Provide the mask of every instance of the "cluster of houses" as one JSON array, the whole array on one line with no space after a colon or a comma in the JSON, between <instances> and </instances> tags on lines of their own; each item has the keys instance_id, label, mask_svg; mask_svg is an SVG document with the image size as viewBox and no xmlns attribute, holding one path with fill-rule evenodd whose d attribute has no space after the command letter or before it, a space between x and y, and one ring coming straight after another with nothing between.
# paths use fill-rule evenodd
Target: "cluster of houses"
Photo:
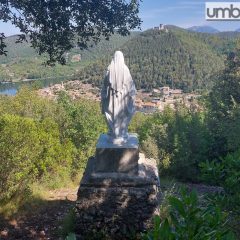
<instances>
[{"instance_id":1,"label":"cluster of houses","mask_svg":"<svg viewBox=\"0 0 240 240\"><path fill-rule=\"evenodd\" d=\"M171 109L175 109L177 103L181 103L186 105L188 108L192 104L194 100L201 96L193 93L189 94L190 93L185 93L180 89L172 89L169 87L162 87L158 89L153 89L151 93L147 93L143 91L139 91L138 96L136 100L136 107L137 111L139 111L147 113L151 113L157 111L163 111L166 106L173 108Z\"/></svg>"},{"instance_id":2,"label":"cluster of houses","mask_svg":"<svg viewBox=\"0 0 240 240\"><path fill-rule=\"evenodd\" d=\"M84 83L78 80L63 82L60 84L55 84L51 86L41 89L38 90L38 94L41 96L46 97L52 99L56 99L60 92L65 91L63 92L67 92L70 97L74 100L82 98L91 100L96 101L100 101L100 89L92 86L92 84L90 84Z\"/></svg>"},{"instance_id":3,"label":"cluster of houses","mask_svg":"<svg viewBox=\"0 0 240 240\"><path fill-rule=\"evenodd\" d=\"M189 94L185 93L180 89L172 89L169 87L162 87L160 88L154 89L150 92L146 92L145 90L138 90L136 99L135 103L137 112L138 111L146 113L152 113L158 111L163 111L166 106L168 106L175 109L177 103L183 103L187 106L190 107L194 100L201 96L193 93ZM77 99L82 98L100 102L101 100L100 89L89 84L84 83L78 80L73 81L69 81L64 83L54 85L50 87L42 89L38 91L41 96L47 97L55 100L60 91L66 91L70 95L72 99Z\"/></svg>"}]
</instances>

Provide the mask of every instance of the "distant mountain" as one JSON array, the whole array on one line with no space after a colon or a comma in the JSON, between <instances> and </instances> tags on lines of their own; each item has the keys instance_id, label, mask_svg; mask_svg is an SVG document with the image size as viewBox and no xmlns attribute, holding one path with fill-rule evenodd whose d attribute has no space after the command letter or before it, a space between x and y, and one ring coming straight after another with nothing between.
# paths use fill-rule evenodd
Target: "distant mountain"
<instances>
[{"instance_id":1,"label":"distant mountain","mask_svg":"<svg viewBox=\"0 0 240 240\"><path fill-rule=\"evenodd\" d=\"M215 28L208 26L194 26L187 29L187 30L195 32L206 33L216 33L221 32Z\"/></svg>"},{"instance_id":2,"label":"distant mountain","mask_svg":"<svg viewBox=\"0 0 240 240\"><path fill-rule=\"evenodd\" d=\"M240 32L240 28L234 31L239 32Z\"/></svg>"}]
</instances>

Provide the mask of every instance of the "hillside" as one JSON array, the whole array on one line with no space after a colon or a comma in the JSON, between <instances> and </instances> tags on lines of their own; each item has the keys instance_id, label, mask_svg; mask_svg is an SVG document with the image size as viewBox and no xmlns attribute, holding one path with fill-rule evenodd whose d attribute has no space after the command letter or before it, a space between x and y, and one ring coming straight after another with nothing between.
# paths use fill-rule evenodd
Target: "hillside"
<instances>
[{"instance_id":1,"label":"hillside","mask_svg":"<svg viewBox=\"0 0 240 240\"><path fill-rule=\"evenodd\" d=\"M26 79L53 78L59 77L63 79L70 78L77 72L85 66L91 62L104 56L106 53L111 52L118 48L131 38L138 34L138 32L132 32L131 35L124 37L116 34L111 37L109 41L102 39L98 45L91 47L87 50L79 50L78 48L74 48L71 52L68 53L68 60L66 66L58 65L54 67L45 66L42 64L44 61L44 56L40 56L36 53L34 49L30 47L30 43L26 42L21 43L17 44L15 42L18 36L13 36L6 39L7 48L8 54L7 56L0 56L0 81L20 81ZM73 62L72 59L75 55L81 54L81 62Z\"/></svg>"},{"instance_id":2,"label":"hillside","mask_svg":"<svg viewBox=\"0 0 240 240\"><path fill-rule=\"evenodd\" d=\"M224 53L230 50L229 45L234 46L236 41L230 37L201 33L190 32L179 28L169 27L169 32L150 30L142 33L124 44L121 49L126 57L126 62L129 67L138 88L145 88L150 89L154 87L159 87L164 85L168 85L188 91L200 89L205 89L211 86L211 76L219 72L224 67ZM88 66L78 74L78 78L86 81L90 83L94 82L98 85L100 85L107 65L109 64L111 55L106 58L104 58L93 64Z\"/></svg>"},{"instance_id":3,"label":"hillside","mask_svg":"<svg viewBox=\"0 0 240 240\"><path fill-rule=\"evenodd\" d=\"M29 43L15 44L16 35L7 39L8 49L8 57L0 56L0 81L19 81L27 79L45 79L50 82L59 82L64 80L79 79L89 83L93 83L99 86L103 78L106 68L110 62L114 51L118 49L123 51L126 58L126 62L131 71L138 88L144 88L149 89L166 85L176 88L180 88L186 91L190 91L200 89L205 89L211 87L211 78L223 68L225 55L230 51L234 49L236 42L240 37L240 33L234 32L224 32L212 34L193 32L174 26L167 25L169 32L150 30L141 33L137 32L132 32L130 36L124 37L117 35L113 35L110 41L103 40L96 46L84 51L80 51L77 47L67 54L67 63L65 66L59 65L52 67L42 65L45 57L39 57L35 51L31 48ZM72 58L81 54L81 61L72 62Z\"/></svg>"}]
</instances>

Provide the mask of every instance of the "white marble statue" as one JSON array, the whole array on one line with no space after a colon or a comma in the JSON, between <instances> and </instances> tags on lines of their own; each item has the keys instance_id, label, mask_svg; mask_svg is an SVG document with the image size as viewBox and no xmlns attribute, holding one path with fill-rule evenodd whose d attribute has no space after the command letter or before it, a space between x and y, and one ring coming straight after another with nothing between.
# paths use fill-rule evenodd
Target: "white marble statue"
<instances>
[{"instance_id":1,"label":"white marble statue","mask_svg":"<svg viewBox=\"0 0 240 240\"><path fill-rule=\"evenodd\" d=\"M128 138L128 126L133 115L135 111L135 101L136 89L128 67L125 65L123 53L120 51L116 51L106 74L101 94L102 104L102 112L106 118L109 130L108 135L109 141L113 143L120 144L126 142Z\"/></svg>"}]
</instances>

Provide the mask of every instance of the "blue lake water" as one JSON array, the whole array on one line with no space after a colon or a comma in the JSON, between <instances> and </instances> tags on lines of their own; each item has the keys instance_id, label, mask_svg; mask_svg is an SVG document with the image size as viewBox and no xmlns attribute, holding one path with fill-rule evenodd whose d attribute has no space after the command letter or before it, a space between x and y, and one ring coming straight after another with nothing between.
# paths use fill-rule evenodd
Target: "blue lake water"
<instances>
[{"instance_id":1,"label":"blue lake water","mask_svg":"<svg viewBox=\"0 0 240 240\"><path fill-rule=\"evenodd\" d=\"M0 94L3 95L7 95L12 96L16 95L17 91L23 86L25 85L30 86L34 84L42 88L50 86L54 84L60 83L65 80L66 80L65 77L61 77L53 79L38 80L26 82L16 83L1 83L0 81Z\"/></svg>"},{"instance_id":2,"label":"blue lake water","mask_svg":"<svg viewBox=\"0 0 240 240\"><path fill-rule=\"evenodd\" d=\"M8 88L10 89L0 90L0 94L5 95L13 96L16 95L17 91L17 89L15 88Z\"/></svg>"}]
</instances>

